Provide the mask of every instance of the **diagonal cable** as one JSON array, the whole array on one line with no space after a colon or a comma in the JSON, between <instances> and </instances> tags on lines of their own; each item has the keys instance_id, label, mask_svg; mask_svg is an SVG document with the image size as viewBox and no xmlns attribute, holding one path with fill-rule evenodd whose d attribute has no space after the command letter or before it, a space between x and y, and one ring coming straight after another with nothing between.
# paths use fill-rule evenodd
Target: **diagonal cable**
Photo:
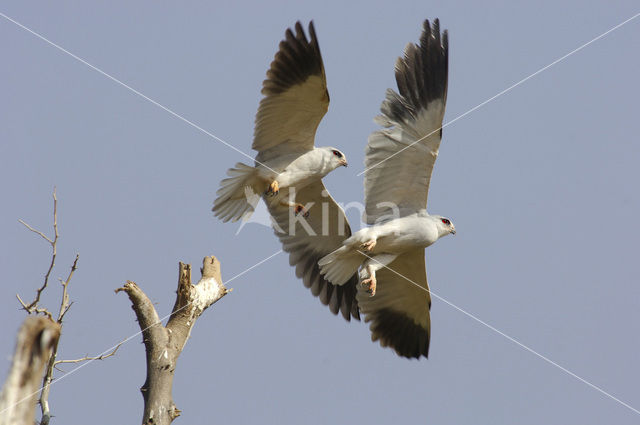
<instances>
[{"instance_id":1,"label":"diagonal cable","mask_svg":"<svg viewBox=\"0 0 640 425\"><path fill-rule=\"evenodd\" d=\"M263 163L254 159L253 157L239 149L217 136L201 127L179 114L123 82L117 78L95 66L38 33L1 12L0 16L42 40L48 44L68 55L97 72L146 100L196 129L221 143L275 173L277 172Z\"/></svg>"},{"instance_id":2,"label":"diagonal cable","mask_svg":"<svg viewBox=\"0 0 640 425\"><path fill-rule=\"evenodd\" d=\"M436 294L430 289L426 289L407 277L380 262L374 258L359 250L359 253L373 261L414 285L420 289L426 292L467 316L509 340L529 352L540 358L546 362L556 367L594 389L602 394L640 415L640 411L597 386L564 367L555 362L512 337L501 331L470 313Z\"/></svg>"}]
</instances>

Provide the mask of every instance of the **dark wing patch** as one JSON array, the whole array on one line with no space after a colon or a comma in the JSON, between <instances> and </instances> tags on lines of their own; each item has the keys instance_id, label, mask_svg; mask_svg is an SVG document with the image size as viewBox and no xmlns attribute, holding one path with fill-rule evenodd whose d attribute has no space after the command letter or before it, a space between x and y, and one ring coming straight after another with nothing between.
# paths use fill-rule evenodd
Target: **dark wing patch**
<instances>
[{"instance_id":1,"label":"dark wing patch","mask_svg":"<svg viewBox=\"0 0 640 425\"><path fill-rule=\"evenodd\" d=\"M351 235L351 231L343 211L330 195L322 196L328 192L320 179L296 191L296 202L306 205L312 203L309 211L310 215L304 220L310 228L311 232L300 223L290 211L290 207L281 206L277 198L264 197L268 209L276 225L274 232L281 242L285 252L289 253L289 264L295 267L296 276L302 279L304 284L323 304L328 306L333 314L340 312L348 322L352 318L360 320L359 307L356 297L358 284L357 272L344 285L338 286L329 282L320 274L318 262L321 258L340 247L343 241ZM285 188L280 196L286 199L288 195ZM296 222L291 223L292 217Z\"/></svg>"},{"instance_id":2,"label":"dark wing patch","mask_svg":"<svg viewBox=\"0 0 640 425\"><path fill-rule=\"evenodd\" d=\"M399 356L410 358L428 357L430 336L428 330L418 325L410 318L406 314L397 312L389 308L385 308L375 312L371 316L372 323L371 328L373 339L374 341L379 340L382 346L387 346L392 347Z\"/></svg>"},{"instance_id":3,"label":"dark wing patch","mask_svg":"<svg viewBox=\"0 0 640 425\"><path fill-rule=\"evenodd\" d=\"M345 320L350 321L351 317L359 321L360 319L358 304L356 299L358 279L357 275L352 276L345 284L340 286L334 285L326 280L320 273L318 263L319 259L327 254L310 251L303 251L303 255L308 260L292 264L294 256L290 254L290 264L295 266L295 272L297 277L302 279L305 286L311 290L312 295L319 298L323 305L328 306L331 312L336 315L340 312ZM285 251L291 253L285 247Z\"/></svg>"},{"instance_id":4,"label":"dark wing patch","mask_svg":"<svg viewBox=\"0 0 640 425\"><path fill-rule=\"evenodd\" d=\"M427 19L425 20L419 46L411 42L405 49L404 56L398 59L395 66L395 76L400 95L387 96L381 107L381 111L388 117L397 122L404 122L417 119L420 109L427 109L427 105L434 100L442 100L442 104L446 102L448 79L448 34L445 29L441 37L439 20L435 19L432 27Z\"/></svg>"},{"instance_id":5,"label":"dark wing patch","mask_svg":"<svg viewBox=\"0 0 640 425\"><path fill-rule=\"evenodd\" d=\"M417 248L402 253L396 259L376 273L378 284L376 295L371 297L361 285L357 297L365 322L370 323L371 337L373 341L379 341L382 346L392 348L400 356L411 358L428 357L430 330L430 316L429 311L431 303L426 274L424 248Z\"/></svg>"},{"instance_id":6,"label":"dark wing patch","mask_svg":"<svg viewBox=\"0 0 640 425\"><path fill-rule=\"evenodd\" d=\"M324 80L325 76L323 63L313 21L309 25L310 42L307 38L299 20L295 25L295 36L291 29L286 29L285 40L280 42L279 49L267 73L267 78L263 83L262 94L267 95L280 94L295 85L304 83L310 75L320 76ZM328 91L326 94L328 99Z\"/></svg>"}]
</instances>

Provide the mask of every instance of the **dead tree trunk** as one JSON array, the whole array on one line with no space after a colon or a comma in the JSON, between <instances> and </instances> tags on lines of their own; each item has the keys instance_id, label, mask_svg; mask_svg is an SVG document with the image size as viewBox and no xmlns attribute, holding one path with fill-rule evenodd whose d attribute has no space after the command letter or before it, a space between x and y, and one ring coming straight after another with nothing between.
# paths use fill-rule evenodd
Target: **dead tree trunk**
<instances>
[{"instance_id":1,"label":"dead tree trunk","mask_svg":"<svg viewBox=\"0 0 640 425\"><path fill-rule=\"evenodd\" d=\"M45 317L28 317L24 322L19 332L15 352L10 370L0 397L0 425L32 425L35 420L35 408L38 397L44 366L49 361L53 348L57 344L60 334L60 325Z\"/></svg>"},{"instance_id":2,"label":"dead tree trunk","mask_svg":"<svg viewBox=\"0 0 640 425\"><path fill-rule=\"evenodd\" d=\"M172 386L177 360L189 337L195 322L202 312L229 292L222 282L219 262L214 256L203 258L202 277L196 286L191 283L191 265L179 262L179 275L176 301L166 326L162 325L159 317L152 303L146 295L134 282L128 281L123 287L116 290L126 292L131 302L141 329L146 352L147 376L141 390L144 400L143 425L169 425L180 413L172 398Z\"/></svg>"}]
</instances>

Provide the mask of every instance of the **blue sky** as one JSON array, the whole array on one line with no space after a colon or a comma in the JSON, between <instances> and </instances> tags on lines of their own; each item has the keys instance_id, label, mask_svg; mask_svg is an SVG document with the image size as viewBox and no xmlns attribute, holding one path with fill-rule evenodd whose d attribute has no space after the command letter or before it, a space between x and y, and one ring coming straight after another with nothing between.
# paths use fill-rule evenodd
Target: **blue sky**
<instances>
[{"instance_id":1,"label":"blue sky","mask_svg":"<svg viewBox=\"0 0 640 425\"><path fill-rule=\"evenodd\" d=\"M277 255L228 284L235 290L200 318L178 364L173 394L185 424L209 421L231 424L278 423L431 423L440 424L639 423L638 414L480 323L486 323L638 410L640 399L637 389L640 312L636 242L640 236L638 116L640 17L628 23L445 128L429 196L429 212L450 216L459 232L427 249L428 276L433 295L430 359L410 362L371 342L367 325L332 316L300 283L284 254ZM71 289L72 307L62 336L61 358L74 358L97 354L139 331L127 298L112 291L128 280L136 281L154 301L161 315L171 312L180 260L197 266L206 254L220 257L224 280L236 276L281 249L270 228L250 223L237 234L238 226L217 221L209 211L218 185L228 167L247 158L0 16L0 93L0 180L5 201L0 212L0 265L4 273L0 313L5 329L0 346L5 365L0 374L4 380L19 323L24 319L14 294L29 298L43 277L50 259L49 246L18 224L19 217L43 231L51 229L51 189L58 187L60 240L55 278L65 277L76 253L81 255ZM351 2L191 2L186 4L150 2L4 2L1 12L214 135L250 154L254 117L265 72L287 27L314 19L327 74L331 105L319 128L316 144L337 146L346 153L351 167L335 171L324 180L333 196L342 203L361 202L364 148L386 88L395 86L392 65L407 43L418 40L423 19L439 17L450 36L449 88L446 123L638 13L636 2ZM58 423L109 423L140 418L143 402L138 390L144 380L144 352L138 336L122 346L116 357L86 365L52 386L51 407ZM55 280L45 304L54 309L59 296ZM348 218L359 228L355 209Z\"/></svg>"}]
</instances>

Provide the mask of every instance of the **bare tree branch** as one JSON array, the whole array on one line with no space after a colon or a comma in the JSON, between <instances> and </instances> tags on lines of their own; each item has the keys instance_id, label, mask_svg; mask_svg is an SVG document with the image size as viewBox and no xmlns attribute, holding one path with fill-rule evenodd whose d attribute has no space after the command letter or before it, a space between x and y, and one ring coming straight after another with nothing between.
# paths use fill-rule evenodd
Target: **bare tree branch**
<instances>
[{"instance_id":1,"label":"bare tree branch","mask_svg":"<svg viewBox=\"0 0 640 425\"><path fill-rule=\"evenodd\" d=\"M53 368L56 361L59 339L58 339L53 346L52 353L47 363L46 370L42 383L42 388L40 394L39 401L42 417L41 415L40 425L48 425L51 417L49 403L48 401L50 392L50 387L53 377Z\"/></svg>"},{"instance_id":2,"label":"bare tree branch","mask_svg":"<svg viewBox=\"0 0 640 425\"><path fill-rule=\"evenodd\" d=\"M151 332L155 331L154 327L162 327L159 317L151 301L141 289L133 281L127 281L127 283L122 287L115 290L116 293L123 291L127 293L132 303L132 307L136 315L140 327L143 332L143 338L146 342L147 337L154 337Z\"/></svg>"},{"instance_id":3,"label":"bare tree branch","mask_svg":"<svg viewBox=\"0 0 640 425\"><path fill-rule=\"evenodd\" d=\"M57 254L57 246L59 235L57 220L57 199L56 190L54 187L53 194L53 220L54 238L47 237L44 233L34 228L22 220L19 220L26 228L42 237L52 246L52 255L50 264L41 287L37 289L35 299L27 305L18 294L16 296L22 308L29 314L41 314L45 315L52 321L54 321L54 316L48 309L40 306L39 304L42 294L48 286L50 276L55 265ZM68 361L64 360L56 361L59 339L57 337L55 341L52 345L52 352L48 359L44 375L42 379L42 387L39 399L42 415L40 425L48 425L51 417L48 399L50 391L50 385L53 380L53 376L54 370L59 363L70 363L84 361L105 359L115 354L119 346L115 348L111 354L95 357L87 357L83 359L73 360ZM79 254L75 258L66 280L59 279L62 287L62 293L56 321L55 322L61 330L66 314L73 304L70 300L69 293L69 285L74 274L78 267Z\"/></svg>"},{"instance_id":4,"label":"bare tree branch","mask_svg":"<svg viewBox=\"0 0 640 425\"><path fill-rule=\"evenodd\" d=\"M172 398L172 382L178 358L186 343L197 318L209 307L229 292L222 283L219 260L212 256L203 259L202 277L196 286L191 283L191 265L180 262L177 296L170 318L166 326L162 326L158 315L151 301L134 282L128 281L122 288L118 288L116 292L124 291L128 295L142 331L146 354L147 376L141 390L144 400L143 425L169 425L180 413Z\"/></svg>"},{"instance_id":5,"label":"bare tree branch","mask_svg":"<svg viewBox=\"0 0 640 425\"><path fill-rule=\"evenodd\" d=\"M42 311L38 311L38 305L42 292L46 289L50 275L54 267L57 254L57 241L59 236L57 224L57 201L56 190L54 186L53 194L54 206L53 216L54 214L54 221L53 225L54 231L54 236L53 240L49 238L42 232L35 229L22 220L18 220L31 231L39 235L51 244L52 248L52 256L50 265L45 276L43 285L37 290L35 299L29 304L25 306L25 303L18 297L23 307L29 314L41 312Z\"/></svg>"},{"instance_id":6,"label":"bare tree branch","mask_svg":"<svg viewBox=\"0 0 640 425\"><path fill-rule=\"evenodd\" d=\"M58 341L55 342L52 354L48 361L43 380L42 389L39 400L42 416L40 423L42 425L48 425L51 417L48 400L50 391L50 385L53 379L53 374L57 359ZM77 268L77 263L79 258L79 254L77 254L66 280L61 282L63 289L57 322L62 329L64 315L65 316L71 305L68 293L68 286L74 273ZM57 239L57 229L56 231L56 241Z\"/></svg>"},{"instance_id":7,"label":"bare tree branch","mask_svg":"<svg viewBox=\"0 0 640 425\"><path fill-rule=\"evenodd\" d=\"M60 333L60 325L44 317L28 317L24 322L19 332L13 362L0 398L0 425L30 425L34 423L36 397L38 392L40 379L42 375L43 368L59 339Z\"/></svg>"}]
</instances>

